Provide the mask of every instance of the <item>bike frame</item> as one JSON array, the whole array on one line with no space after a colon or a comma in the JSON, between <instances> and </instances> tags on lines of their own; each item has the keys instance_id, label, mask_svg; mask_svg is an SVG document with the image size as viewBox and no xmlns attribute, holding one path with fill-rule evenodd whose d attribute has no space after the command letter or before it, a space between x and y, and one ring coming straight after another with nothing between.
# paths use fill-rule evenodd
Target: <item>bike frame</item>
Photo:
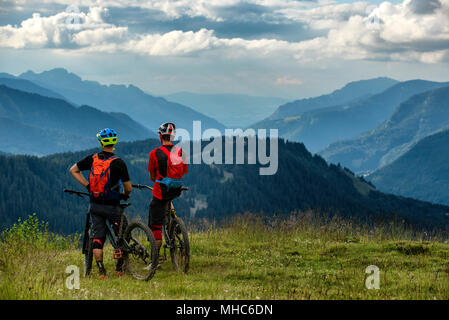
<instances>
[{"instance_id":1,"label":"bike frame","mask_svg":"<svg viewBox=\"0 0 449 320\"><path fill-rule=\"evenodd\" d=\"M164 257L166 257L165 249L167 248L171 249L174 247L173 244L174 239L171 239L168 233L171 224L173 219L177 217L176 212L173 205L172 204L172 200L169 200L167 206L166 210L167 220L165 224L163 225L162 230L163 235L165 240L164 249ZM146 189L153 190L153 188L145 185L135 184L133 184L132 187L140 189ZM183 186L180 190L185 191L189 190L188 188L184 187Z\"/></svg>"},{"instance_id":2,"label":"bike frame","mask_svg":"<svg viewBox=\"0 0 449 320\"><path fill-rule=\"evenodd\" d=\"M174 239L171 239L168 232L172 222L172 219L176 217L176 213L174 208L172 205L172 201L168 201L168 207L166 210L167 222L163 225L162 230L164 237L165 241L164 248L164 258L166 258L166 254L165 249L171 249L174 247L173 244Z\"/></svg>"},{"instance_id":3,"label":"bike frame","mask_svg":"<svg viewBox=\"0 0 449 320\"><path fill-rule=\"evenodd\" d=\"M117 236L109 223L106 223L107 228L106 235L114 249L114 258L121 258L123 252L129 252L130 250L129 245L123 237L123 224L125 216L125 206L131 205L129 204L124 205L122 204L120 205L121 215L119 230L119 234ZM88 247L88 241L91 240L89 231L91 226L90 214L89 210L86 214L86 221L84 233L83 238L83 244L82 253L85 254ZM64 192L65 192L79 196L83 198L85 196L90 196L88 193L65 189Z\"/></svg>"},{"instance_id":4,"label":"bike frame","mask_svg":"<svg viewBox=\"0 0 449 320\"><path fill-rule=\"evenodd\" d=\"M118 236L116 236L114 231L110 225L111 224L107 223L107 231L106 235L114 249L119 249L120 246L118 244L121 239L122 241L122 238ZM122 221L120 224L119 235L122 233ZM123 209L121 214L123 215Z\"/></svg>"}]
</instances>

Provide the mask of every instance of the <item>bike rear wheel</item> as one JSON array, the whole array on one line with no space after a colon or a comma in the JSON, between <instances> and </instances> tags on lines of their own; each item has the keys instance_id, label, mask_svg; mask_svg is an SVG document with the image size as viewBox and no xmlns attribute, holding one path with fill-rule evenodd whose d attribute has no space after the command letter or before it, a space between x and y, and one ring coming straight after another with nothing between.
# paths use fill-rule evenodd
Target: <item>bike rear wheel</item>
<instances>
[{"instance_id":1,"label":"bike rear wheel","mask_svg":"<svg viewBox=\"0 0 449 320\"><path fill-rule=\"evenodd\" d=\"M179 218L174 218L170 226L169 231L169 235L171 242L170 254L173 265L176 271L187 273L189 268L190 256L190 251L189 240L187 230L183 221Z\"/></svg>"},{"instance_id":2,"label":"bike rear wheel","mask_svg":"<svg viewBox=\"0 0 449 320\"><path fill-rule=\"evenodd\" d=\"M148 281L153 277L156 271L158 260L158 252L155 238L147 225L140 221L133 221L127 227L124 234L124 239L128 242L129 250L124 256L124 265L127 271L133 275L133 277L139 280Z\"/></svg>"},{"instance_id":3,"label":"bike rear wheel","mask_svg":"<svg viewBox=\"0 0 449 320\"><path fill-rule=\"evenodd\" d=\"M84 261L83 269L84 273L83 272L85 278L86 277L90 275L92 269L93 257L92 239L91 234L91 230L90 228L87 234L88 234L88 238L85 244Z\"/></svg>"}]
</instances>

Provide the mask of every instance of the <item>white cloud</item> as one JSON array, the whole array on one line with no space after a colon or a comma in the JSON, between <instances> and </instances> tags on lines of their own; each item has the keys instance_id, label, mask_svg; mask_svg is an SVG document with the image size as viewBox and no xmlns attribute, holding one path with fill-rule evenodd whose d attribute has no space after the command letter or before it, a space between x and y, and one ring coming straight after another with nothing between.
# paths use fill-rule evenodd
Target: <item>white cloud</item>
<instances>
[{"instance_id":1,"label":"white cloud","mask_svg":"<svg viewBox=\"0 0 449 320\"><path fill-rule=\"evenodd\" d=\"M21 48L63 47L79 43L89 31L92 36L95 32L97 41L101 33L110 37L114 33L123 33L125 28L118 28L110 24L104 23L102 17L108 10L98 7L92 7L87 14L81 12L77 13L64 11L53 16L43 17L38 13L34 13L32 17L21 22L20 26L14 26L8 25L0 27L0 47Z\"/></svg>"},{"instance_id":2,"label":"white cloud","mask_svg":"<svg viewBox=\"0 0 449 320\"><path fill-rule=\"evenodd\" d=\"M365 2L360 2L340 4L325 2L318 2L318 6L308 7L287 7L276 10L286 18L293 21L303 22L309 25L311 29L323 30L337 28L346 22L351 16L358 15L366 15L368 7L372 6L372 4Z\"/></svg>"},{"instance_id":3,"label":"white cloud","mask_svg":"<svg viewBox=\"0 0 449 320\"><path fill-rule=\"evenodd\" d=\"M132 7L143 9L159 10L171 18L178 18L182 16L197 17L203 17L217 21L222 21L226 18L220 15L220 9L227 7L237 6L239 4L253 4L273 9L296 8L308 7L322 3L330 3L327 0L309 1L273 0L75 0L14 0L14 4L17 8L26 6L30 7L45 4L75 5L82 7L89 7L96 6L121 8Z\"/></svg>"},{"instance_id":4,"label":"white cloud","mask_svg":"<svg viewBox=\"0 0 449 320\"><path fill-rule=\"evenodd\" d=\"M350 60L369 59L408 61L419 61L425 63L435 63L449 60L449 0L432 0L431 6L418 6L416 0L406 0L398 4L384 2L373 8L368 2L358 2L350 4L342 4L320 1L314 4L298 1L276 0L252 0L253 3L270 8L290 20L304 22L312 29L327 31L327 35L297 42L291 42L273 39L218 38L213 31L204 28L197 31L174 30L166 33L146 33L138 34L130 32L126 26L118 26L104 22L104 18L108 11L101 7L90 7L88 14L63 12L47 17L42 17L37 13L17 26L0 26L0 47L25 48L56 48L64 50L111 52L127 52L144 55L165 56L177 56L213 50L221 52L223 56L230 58L238 58L242 56L252 56L263 57L273 55L291 58L304 63L335 58ZM109 6L125 6L156 7L171 16L188 15L199 15L218 20L223 19L216 15L218 7L236 5L241 0L189 0L169 1L105 0L101 2ZM77 18L81 23L77 27L67 23L68 20ZM368 16L377 18L375 26L371 25ZM93 4L94 0L81 0L80 4Z\"/></svg>"},{"instance_id":5,"label":"white cloud","mask_svg":"<svg viewBox=\"0 0 449 320\"><path fill-rule=\"evenodd\" d=\"M187 31L189 32L173 31L163 34L152 35L152 34L142 36L137 40L130 40L126 45L126 50L142 54L146 54L158 56L183 55L198 51L206 50L216 46L217 44L218 38L214 37L212 30L202 29L197 32Z\"/></svg>"},{"instance_id":6,"label":"white cloud","mask_svg":"<svg viewBox=\"0 0 449 320\"><path fill-rule=\"evenodd\" d=\"M449 0L439 0L441 7L437 8L430 14L423 15L410 10L410 3L415 0L406 0L402 3L396 4L384 2L374 9L371 14L378 18L379 24L374 27L370 25L366 15L354 14L337 28L331 28L326 37L317 38L299 43L299 50L296 54L297 59L308 59L340 57L346 59L380 59L406 61L418 61L426 63L434 63L446 60L449 52Z\"/></svg>"}]
</instances>

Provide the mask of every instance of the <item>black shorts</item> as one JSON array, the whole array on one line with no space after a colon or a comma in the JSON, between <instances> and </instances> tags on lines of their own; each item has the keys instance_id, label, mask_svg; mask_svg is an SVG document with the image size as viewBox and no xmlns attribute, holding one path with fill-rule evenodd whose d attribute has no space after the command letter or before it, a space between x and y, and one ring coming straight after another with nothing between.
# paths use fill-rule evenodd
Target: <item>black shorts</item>
<instances>
[{"instance_id":1,"label":"black shorts","mask_svg":"<svg viewBox=\"0 0 449 320\"><path fill-rule=\"evenodd\" d=\"M153 225L164 225L166 222L166 217L167 205L169 202L169 200L161 200L154 197L153 197L150 203L149 212L149 222L148 224L151 229L152 224Z\"/></svg>"},{"instance_id":2,"label":"black shorts","mask_svg":"<svg viewBox=\"0 0 449 320\"><path fill-rule=\"evenodd\" d=\"M106 205L91 203L89 209L90 216L92 225L91 224L93 238L104 239L107 233L107 227L106 222L110 223L112 228L118 237L119 230L121 217L121 208L117 206L110 205ZM124 216L123 225L123 232L127 226L127 220Z\"/></svg>"}]
</instances>

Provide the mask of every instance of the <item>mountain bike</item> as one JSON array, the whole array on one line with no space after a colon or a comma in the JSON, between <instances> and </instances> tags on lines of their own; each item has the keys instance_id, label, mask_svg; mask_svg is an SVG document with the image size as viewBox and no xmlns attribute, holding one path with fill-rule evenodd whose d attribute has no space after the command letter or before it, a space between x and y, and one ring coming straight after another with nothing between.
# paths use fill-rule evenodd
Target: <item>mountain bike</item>
<instances>
[{"instance_id":1,"label":"mountain bike","mask_svg":"<svg viewBox=\"0 0 449 320\"><path fill-rule=\"evenodd\" d=\"M123 232L124 219L126 219L125 210L132 203L122 203L119 205L121 212L120 224L117 235L108 221L107 225L107 236L113 248L113 259L123 259L124 270L128 271L135 279L147 281L151 279L155 274L159 257L155 238L148 226L141 221L137 220L131 221ZM83 239L82 252L84 255L84 277L88 277L92 269L93 256L92 239L93 241L90 215L88 210L86 217L86 221ZM66 189L63 191L82 198L86 196L89 197L89 193Z\"/></svg>"},{"instance_id":2,"label":"mountain bike","mask_svg":"<svg viewBox=\"0 0 449 320\"><path fill-rule=\"evenodd\" d=\"M178 217L171 200L168 201L166 209L166 222L162 229L163 237L165 241L163 248L164 249L163 260L167 260L166 249L169 249L172 263L176 271L187 273L189 268L190 256L190 249L187 229L182 219ZM146 185L133 184L132 187L138 189L144 189L153 190L153 188ZM188 188L182 187L180 192L189 190Z\"/></svg>"}]
</instances>

